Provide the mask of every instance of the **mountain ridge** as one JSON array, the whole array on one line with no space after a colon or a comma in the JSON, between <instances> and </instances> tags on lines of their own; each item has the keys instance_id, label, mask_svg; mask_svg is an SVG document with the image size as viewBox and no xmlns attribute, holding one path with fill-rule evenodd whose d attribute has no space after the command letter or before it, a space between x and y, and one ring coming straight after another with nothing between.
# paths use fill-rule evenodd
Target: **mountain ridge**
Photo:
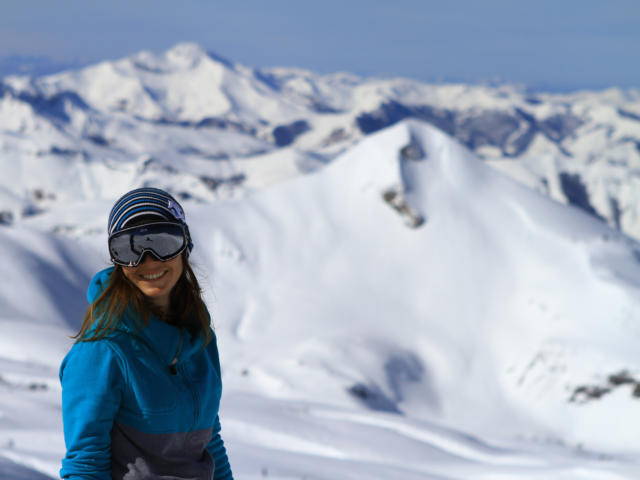
<instances>
[{"instance_id":1,"label":"mountain ridge","mask_svg":"<svg viewBox=\"0 0 640 480\"><path fill-rule=\"evenodd\" d=\"M404 119L417 118L437 126L507 174L561 202L575 205L638 239L640 234L638 175L640 162L640 90L581 91L568 94L530 93L517 86L429 85L414 80L362 78L346 73L322 75L295 68L248 68L193 44L179 44L163 53L143 52L120 59L43 77L6 77L0 84L0 145L4 154L1 164L20 162L34 166L43 161L66 162L81 172L83 161L126 164L146 156L179 172L183 163L210 162L206 180L196 177L190 180L208 199L228 193L230 177L245 179L233 185L252 188L265 184L261 174L267 169L272 182L320 167L368 135ZM45 178L37 186L17 177L0 184L1 189L21 199L22 209L29 210L28 190L54 190ZM22 217L20 209L3 207L15 219ZM258 174L252 168L261 161L265 165ZM208 186L226 185L218 192Z\"/></svg>"}]
</instances>

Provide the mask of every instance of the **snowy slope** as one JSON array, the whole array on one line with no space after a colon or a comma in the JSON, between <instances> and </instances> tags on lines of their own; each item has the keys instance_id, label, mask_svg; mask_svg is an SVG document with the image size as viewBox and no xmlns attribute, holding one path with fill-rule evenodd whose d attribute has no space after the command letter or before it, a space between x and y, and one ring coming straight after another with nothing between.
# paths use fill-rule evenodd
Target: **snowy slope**
<instances>
[{"instance_id":1,"label":"snowy slope","mask_svg":"<svg viewBox=\"0 0 640 480\"><path fill-rule=\"evenodd\" d=\"M345 397L348 390L363 385L382 409L450 421L460 428L522 433L521 416L535 417L540 426L577 445L638 449L635 434L627 428L628 417L640 414L640 402L634 402L625 387L629 412L618 422L608 419L610 433L603 433L597 412L603 405L623 400L619 391L593 405L577 406L568 402L574 389L624 369L636 370L640 359L634 346L637 338L628 330L637 320L639 274L636 245L580 212L554 204L499 175L438 132L418 123L401 124L359 145L324 170L253 195L248 202L201 207L214 221L199 232L215 244L212 262L221 317L233 321L227 326L238 343L238 356L249 365L257 362L252 344L273 344L273 353L266 357L259 349L259 363L272 375L298 364L304 384L288 379L292 393L303 390L315 397ZM427 221L414 229L383 198L393 190L410 211ZM400 152L409 145L425 154L421 160L404 159ZM341 379L331 392L316 376ZM292 339L281 334L293 326L298 349L287 348Z\"/></svg>"},{"instance_id":2,"label":"snowy slope","mask_svg":"<svg viewBox=\"0 0 640 480\"><path fill-rule=\"evenodd\" d=\"M230 200L211 202L194 197L183 201L196 246L193 256L219 336L225 389L222 406L223 429L237 478L388 479L635 479L640 471L638 438L632 427L640 416L640 400L632 394L640 379L639 328L640 246L582 211L558 204L502 175L447 136L422 122L408 121L369 136L324 168ZM0 264L1 276L12 280L0 287L0 459L0 473L11 478L29 478L32 470L55 476L63 450L56 369L81 318L83 290L93 272L107 265L104 225L113 197L51 204L49 210L0 229L0 244L10 260Z\"/></svg>"},{"instance_id":3,"label":"snowy slope","mask_svg":"<svg viewBox=\"0 0 640 480\"><path fill-rule=\"evenodd\" d=\"M638 169L640 164L640 90L616 90L567 94L531 93L517 86L432 85L406 79L361 78L345 73L322 75L298 69L254 69L237 64L190 44L180 44L163 53L142 52L123 59L44 77L6 77L0 81L0 221L16 221L56 202L114 196L116 192L135 184L165 182L204 201L240 194L238 187L259 188L320 167L367 135L408 118L419 118L441 129L514 178L559 201L576 205L632 236L640 239L640 226Z\"/></svg>"}]
</instances>

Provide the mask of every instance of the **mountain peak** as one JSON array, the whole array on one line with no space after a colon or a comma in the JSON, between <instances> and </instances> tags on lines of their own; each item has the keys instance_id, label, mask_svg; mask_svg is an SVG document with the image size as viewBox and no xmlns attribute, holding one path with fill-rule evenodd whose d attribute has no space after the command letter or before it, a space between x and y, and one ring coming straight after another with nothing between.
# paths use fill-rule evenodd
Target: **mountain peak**
<instances>
[{"instance_id":1,"label":"mountain peak","mask_svg":"<svg viewBox=\"0 0 640 480\"><path fill-rule=\"evenodd\" d=\"M217 55L208 53L204 48L195 43L184 42L176 45L168 50L159 53L147 51L143 51L125 58L121 60L126 63L131 63L135 69L158 74L173 73L183 71L188 71L196 69L204 62L208 61L219 65L218 68L224 67L233 68L233 63Z\"/></svg>"},{"instance_id":2,"label":"mountain peak","mask_svg":"<svg viewBox=\"0 0 640 480\"><path fill-rule=\"evenodd\" d=\"M187 67L194 67L204 60L212 61L220 64L230 69L234 69L234 63L226 58L213 52L209 52L198 44L190 42L183 42L178 44L166 51L165 56L170 63Z\"/></svg>"},{"instance_id":3,"label":"mountain peak","mask_svg":"<svg viewBox=\"0 0 640 480\"><path fill-rule=\"evenodd\" d=\"M206 50L196 43L184 42L176 45L167 51L166 54L167 59L174 62L188 62L195 63L201 61L203 58L208 56Z\"/></svg>"}]
</instances>

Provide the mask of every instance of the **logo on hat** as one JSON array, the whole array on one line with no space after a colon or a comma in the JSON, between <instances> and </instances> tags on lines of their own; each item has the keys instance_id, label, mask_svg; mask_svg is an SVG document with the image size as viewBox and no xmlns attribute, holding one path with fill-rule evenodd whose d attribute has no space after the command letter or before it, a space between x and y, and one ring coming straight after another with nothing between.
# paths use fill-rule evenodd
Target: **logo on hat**
<instances>
[{"instance_id":1,"label":"logo on hat","mask_svg":"<svg viewBox=\"0 0 640 480\"><path fill-rule=\"evenodd\" d=\"M174 217L183 222L185 222L185 218L184 213L181 207L175 202L170 199L169 198L167 207L171 212L174 216Z\"/></svg>"}]
</instances>

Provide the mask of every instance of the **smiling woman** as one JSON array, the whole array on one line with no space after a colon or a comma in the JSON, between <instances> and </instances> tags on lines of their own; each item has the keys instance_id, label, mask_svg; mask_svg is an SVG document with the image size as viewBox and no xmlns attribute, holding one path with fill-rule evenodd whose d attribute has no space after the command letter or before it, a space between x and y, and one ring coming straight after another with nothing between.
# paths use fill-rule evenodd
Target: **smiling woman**
<instances>
[{"instance_id":1,"label":"smiling woman","mask_svg":"<svg viewBox=\"0 0 640 480\"><path fill-rule=\"evenodd\" d=\"M130 480L160 478L210 480L231 480L232 475L220 430L218 414L221 392L220 366L215 334L210 327L210 317L202 300L200 287L187 259L193 246L182 208L169 193L153 188L141 188L127 193L116 202L109 217L109 249L114 266L96 274L88 288L89 306L75 344L63 361L60 371L64 431L67 453L62 462L61 477L71 479L125 479Z\"/></svg>"},{"instance_id":2,"label":"smiling woman","mask_svg":"<svg viewBox=\"0 0 640 480\"><path fill-rule=\"evenodd\" d=\"M124 276L148 298L153 305L161 312L161 316L165 316L170 310L170 294L177 283L184 269L183 266L182 257L178 256L168 261L161 261L153 259L151 255L146 255L145 260L136 267L123 267Z\"/></svg>"}]
</instances>

